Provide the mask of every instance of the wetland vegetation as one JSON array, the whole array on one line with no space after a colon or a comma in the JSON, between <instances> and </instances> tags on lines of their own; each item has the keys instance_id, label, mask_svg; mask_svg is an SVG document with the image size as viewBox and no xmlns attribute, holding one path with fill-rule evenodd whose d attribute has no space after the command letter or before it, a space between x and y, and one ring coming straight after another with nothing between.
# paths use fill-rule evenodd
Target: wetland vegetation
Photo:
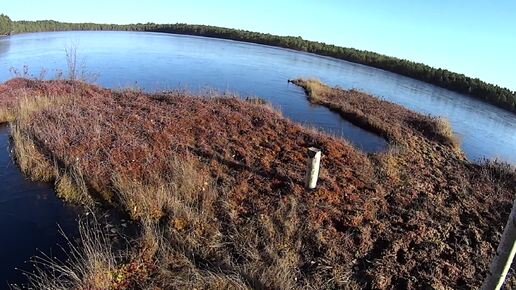
<instances>
[{"instance_id":1,"label":"wetland vegetation","mask_svg":"<svg viewBox=\"0 0 516 290\"><path fill-rule=\"evenodd\" d=\"M34 287L51 289L70 288L83 289L182 288L233 289L364 288L478 288L485 276L510 209L516 186L516 171L510 165L492 162L472 163L464 157L449 126L444 120L422 115L397 105L360 92L329 87L315 80L292 80L306 91L308 100L314 104L328 107L355 124L385 137L390 145L389 151L367 154L343 140L293 123L269 105L253 100L248 101L230 96L196 95L183 90L151 94L136 90L112 90L78 81L42 81L17 78L0 85L0 122L10 122L16 159L21 169L32 179L54 182L58 195L71 202L92 206L103 204L123 211L140 226L138 232L122 254L115 253L99 227L96 231L83 231L83 240L72 263L62 268L58 261L44 264L39 275L29 277ZM323 155L319 186L313 191L305 191L303 183L307 147L321 148ZM513 276L508 283L514 285Z\"/></svg>"}]
</instances>

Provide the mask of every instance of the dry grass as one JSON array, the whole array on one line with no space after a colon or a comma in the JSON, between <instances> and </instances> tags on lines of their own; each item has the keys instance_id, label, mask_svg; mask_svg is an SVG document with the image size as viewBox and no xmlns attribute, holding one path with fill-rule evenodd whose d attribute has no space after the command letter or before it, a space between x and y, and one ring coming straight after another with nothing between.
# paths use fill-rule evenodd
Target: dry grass
<instances>
[{"instance_id":1,"label":"dry grass","mask_svg":"<svg viewBox=\"0 0 516 290\"><path fill-rule=\"evenodd\" d=\"M56 189L58 196L68 201L88 205L93 205L93 199L88 193L87 187L83 178L81 170L78 166L70 166L65 169L59 168L56 160L49 156L44 155L41 151L41 145L37 145L37 143L29 132L28 128L31 115L42 110L54 108L64 105L72 101L72 97L37 96L33 97L24 96L19 100L17 105L13 111L14 118L11 122L11 135L13 146L14 157L22 172L35 181L41 181L46 182L55 181Z\"/></svg>"},{"instance_id":2,"label":"dry grass","mask_svg":"<svg viewBox=\"0 0 516 290\"><path fill-rule=\"evenodd\" d=\"M288 200L281 203L275 211L269 214L262 214L243 223L230 218L222 223L213 214L205 213L203 219L198 216L194 218L190 229L178 229L176 224L172 222L160 227L156 222L146 222L142 239L147 248L154 249L153 259L158 266L157 276L143 284L146 288L171 289L272 289L329 288L352 286L350 267L338 264L343 262L336 253L337 248L324 249L327 244L321 232L311 230L309 225L303 222L299 214L300 209L296 200ZM325 275L304 276L300 267L306 263L304 253L307 242L314 240L314 237L320 238L321 254L317 257L312 257L307 264ZM199 226L206 227L211 223L212 231L197 231ZM232 214L227 208L221 207L218 214ZM200 220L204 222L195 223Z\"/></svg>"},{"instance_id":3,"label":"dry grass","mask_svg":"<svg viewBox=\"0 0 516 290\"><path fill-rule=\"evenodd\" d=\"M14 120L14 113L10 110L6 108L1 108L0 111L0 124L2 123L6 123L11 121Z\"/></svg>"},{"instance_id":4,"label":"dry grass","mask_svg":"<svg viewBox=\"0 0 516 290\"><path fill-rule=\"evenodd\" d=\"M12 124L11 129L11 137L13 141L14 157L22 172L33 180L36 181L41 181L48 182L54 180L54 168L48 159L39 151L33 141L25 132L21 130L19 125L15 124Z\"/></svg>"},{"instance_id":5,"label":"dry grass","mask_svg":"<svg viewBox=\"0 0 516 290\"><path fill-rule=\"evenodd\" d=\"M62 264L45 257L38 262L41 266L35 274L29 277L31 285L51 289L124 289L128 288L161 289L291 289L319 287L331 288L351 285L349 267L338 265L343 262L339 257L337 244L330 245L319 228L304 222L301 215L306 209L293 197L279 203L274 211L268 214L261 214L242 221L238 213L225 203L226 197L203 172L203 168L195 158L186 154L185 158L171 157L168 173L146 179L157 183L148 182L144 187L141 183L132 183L117 177L114 183L122 203L130 210L133 205L140 205L133 213L133 217L140 220L142 228L137 247L128 258L115 258L110 249L110 242L98 226L81 225L81 247L73 249L70 263ZM153 276L137 276L128 271L123 260L145 261ZM304 276L299 268L304 264L319 268L323 275ZM317 239L322 253L304 254L306 244Z\"/></svg>"},{"instance_id":6,"label":"dry grass","mask_svg":"<svg viewBox=\"0 0 516 290\"><path fill-rule=\"evenodd\" d=\"M113 186L124 209L135 219L158 219L168 213L172 208L183 214L188 215L188 209L202 211L207 209L207 205L213 202L216 197L208 180L207 173L200 170L198 163L193 156L187 154L183 157L175 156L170 156L166 170L154 172L145 176L131 179L118 173L113 173ZM196 210L194 206L200 206ZM177 223L182 224L178 219Z\"/></svg>"},{"instance_id":7,"label":"dry grass","mask_svg":"<svg viewBox=\"0 0 516 290\"><path fill-rule=\"evenodd\" d=\"M460 141L456 135L454 133L450 123L447 119L440 117L436 117L438 118L433 118L435 126L432 130L434 133L443 137L443 140L445 140L450 143L453 147L458 148L460 147Z\"/></svg>"},{"instance_id":8,"label":"dry grass","mask_svg":"<svg viewBox=\"0 0 516 290\"><path fill-rule=\"evenodd\" d=\"M246 97L244 100L249 103L257 105L266 105L270 103L266 100L262 98L258 97Z\"/></svg>"},{"instance_id":9,"label":"dry grass","mask_svg":"<svg viewBox=\"0 0 516 290\"><path fill-rule=\"evenodd\" d=\"M302 262L300 253L302 253L303 240L306 226L301 223L301 219L298 214L298 206L297 201L293 200L292 201L280 204L276 211L268 215L260 215L257 220L241 228L237 231L234 243L239 252L244 256L246 261L242 268L246 276L252 277L249 282L252 288L294 289L300 286L297 281L301 278L298 267Z\"/></svg>"},{"instance_id":10,"label":"dry grass","mask_svg":"<svg viewBox=\"0 0 516 290\"><path fill-rule=\"evenodd\" d=\"M391 147L386 151L381 154L383 170L381 172L385 174L385 177L395 184L399 184L402 180L401 171L401 166L400 162L402 157L400 155L397 148Z\"/></svg>"},{"instance_id":11,"label":"dry grass","mask_svg":"<svg viewBox=\"0 0 516 290\"><path fill-rule=\"evenodd\" d=\"M402 139L400 130L397 126L393 127L386 124L382 118L379 118L360 107L356 104L362 104L368 98L363 98L362 93L353 90L349 91L335 90L325 85L316 79L298 79L288 81L304 89L308 99L311 103L325 106L337 112L344 118L358 126L375 133L385 138L392 143ZM378 107L380 104L375 103L374 105ZM339 94L334 93L339 91Z\"/></svg>"},{"instance_id":12,"label":"dry grass","mask_svg":"<svg viewBox=\"0 0 516 290\"><path fill-rule=\"evenodd\" d=\"M423 288L427 285L456 285L453 287L475 287L484 278L490 256L497 244L490 239L493 224L503 225L508 214L506 204L511 204L514 197L515 170L502 170L505 166L493 166L489 164L473 165L469 164L460 150L459 143L449 123L443 119L419 114L402 107L353 90L347 91L337 88L331 88L312 80L295 80L306 92L310 101L327 107L340 113L343 117L359 126L384 136L391 143L391 150L370 156L374 163L377 179L386 191L387 210L377 212L377 219L387 228L400 230L403 234L398 234L393 229L391 238L379 237L372 246L365 263L370 263L367 270L359 273L370 279L369 287L385 289L394 286L404 288ZM428 260L418 266L411 263L421 254L432 260L445 260L451 267L443 267L439 261L431 270L427 269ZM410 272L411 278L418 277L419 282L413 282L397 274L401 271ZM461 275L458 269L467 269ZM492 212L487 213L486 208L492 208ZM497 173L505 178L495 177Z\"/></svg>"},{"instance_id":13,"label":"dry grass","mask_svg":"<svg viewBox=\"0 0 516 290\"><path fill-rule=\"evenodd\" d=\"M355 90L345 90L329 87L315 79L298 79L288 81L303 88L307 95L308 100L312 103L322 105L339 113L343 117L349 121L365 129L376 133L385 138L392 143L397 143L411 146L409 141L415 133L422 134L425 138L435 140L438 142L447 144L458 150L460 146L458 138L454 134L448 121L440 117L424 116L403 107L399 105L382 100L376 98Z\"/></svg>"},{"instance_id":14,"label":"dry grass","mask_svg":"<svg viewBox=\"0 0 516 290\"><path fill-rule=\"evenodd\" d=\"M63 199L70 202L84 205L91 206L95 203L93 198L88 192L88 188L87 186L80 168L75 167L70 167L64 171L60 170L56 164L55 173L56 171L55 180L55 189L58 196Z\"/></svg>"},{"instance_id":15,"label":"dry grass","mask_svg":"<svg viewBox=\"0 0 516 290\"><path fill-rule=\"evenodd\" d=\"M23 173L30 177L32 180L48 182L54 179L55 175L53 162L41 153L39 147L35 143L32 136L26 131L27 123L32 113L58 105L63 102L59 99L50 97L31 97L25 96L19 100L14 110L13 116L15 116L11 123L11 137L13 142L14 156Z\"/></svg>"},{"instance_id":16,"label":"dry grass","mask_svg":"<svg viewBox=\"0 0 516 290\"><path fill-rule=\"evenodd\" d=\"M398 106L379 101L359 92L343 93L336 89L316 93L321 101L333 103L333 108L353 113L360 120L391 136L398 149L387 153L366 155L341 140L294 124L267 107L232 98L204 98L188 96L183 92L149 95L139 91L114 92L96 87L75 84L73 102L27 109L13 124L19 125L18 132L27 137L52 167L59 191L80 200L86 193L125 211L140 224L141 230L127 256L111 263L100 263L100 273L112 273L103 287L118 289L260 289L423 288L433 284L445 287L476 287L484 275L484 265L496 246L494 225L505 224L504 204L513 200L514 182L499 183L498 174L512 178L514 173L474 166L427 128L428 120ZM302 184L306 163L306 147L320 147L324 151L319 187L308 193ZM65 92L68 88L62 83L43 82L30 84L40 96L67 96L54 91L56 87ZM75 280L73 287L79 288L92 278ZM95 269L90 262L75 262ZM440 135L447 135L446 128L442 128Z\"/></svg>"},{"instance_id":17,"label":"dry grass","mask_svg":"<svg viewBox=\"0 0 516 290\"><path fill-rule=\"evenodd\" d=\"M74 85L65 82L55 81L48 82L41 86L42 82L35 80L23 78L16 78L0 85L0 123L10 122L14 120L19 112L20 102L33 102L34 99L42 98L48 101L54 101L53 99L72 95L75 86L79 86L82 85L78 83ZM38 107L44 106L45 101L42 100L24 107L28 110L35 109Z\"/></svg>"},{"instance_id":18,"label":"dry grass","mask_svg":"<svg viewBox=\"0 0 516 290\"><path fill-rule=\"evenodd\" d=\"M310 102L315 103L319 103L322 99L324 94L328 92L328 87L323 84L319 79L311 78L307 79L303 79L302 81L304 85L302 86L305 91ZM297 85L301 84L300 80L289 80L289 82L290 82Z\"/></svg>"},{"instance_id":19,"label":"dry grass","mask_svg":"<svg viewBox=\"0 0 516 290\"><path fill-rule=\"evenodd\" d=\"M117 279L119 270L118 266L120 263L122 256L115 254L112 248L112 242L104 231L96 221L97 220L89 221L82 220L79 224L80 243L78 245L73 242L68 240L67 261L61 261L46 255L37 256L31 261L35 266L34 272L30 273L25 273L28 279L28 285L29 289L47 289L51 290L78 289L84 290L89 289L115 289L118 282Z\"/></svg>"}]
</instances>

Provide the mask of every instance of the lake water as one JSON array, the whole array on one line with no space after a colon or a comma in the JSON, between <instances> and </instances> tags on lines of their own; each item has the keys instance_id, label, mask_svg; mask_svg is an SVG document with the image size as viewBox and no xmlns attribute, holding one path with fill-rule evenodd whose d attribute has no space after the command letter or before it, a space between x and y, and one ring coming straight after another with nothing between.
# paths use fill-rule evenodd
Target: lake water
<instances>
[{"instance_id":1,"label":"lake water","mask_svg":"<svg viewBox=\"0 0 516 290\"><path fill-rule=\"evenodd\" d=\"M322 107L309 105L302 91L297 87L287 83L288 79L299 77L316 77L327 83L345 88L355 88L413 109L422 113L443 116L449 119L455 132L461 137L463 149L469 158L475 160L483 157L496 158L516 163L516 115L466 96L415 80L378 69L326 57L266 46L218 39L155 33L127 32L53 32L11 36L0 40L0 80L7 80L13 76L8 70L11 66L19 68L26 64L34 75L39 75L40 68L46 68L50 77L55 69L66 70L65 48L73 44L77 46L79 57L88 71L99 74L97 83L112 88L136 86L150 91L180 87L187 87L194 90L207 87L236 92L242 95L256 95L267 99L282 110L285 116L299 122L306 123L344 137L357 146L367 151L381 150L386 144L382 140L341 120L339 116Z\"/></svg>"},{"instance_id":2,"label":"lake water","mask_svg":"<svg viewBox=\"0 0 516 290\"><path fill-rule=\"evenodd\" d=\"M185 88L196 90L207 88L235 92L243 96L258 96L266 99L281 110L285 116L297 122L310 125L347 139L356 146L368 152L376 152L386 148L386 143L382 138L354 126L326 108L309 104L302 90L286 81L298 77L315 77L331 85L337 85L345 89L353 88L372 94L423 113L447 117L462 141L462 148L470 159L497 158L516 164L516 115L465 96L415 80L378 69L343 61L290 50L232 41L207 38L155 33L129 32L53 32L17 35L0 39L0 82L14 77L9 71L10 66L20 69L26 64L31 74L37 77L43 68L47 70L46 78L54 77L56 70L66 71L65 48L76 45L79 59L87 71L98 74L97 83L111 88L136 87L151 91ZM20 279L12 269L36 253L35 248L47 249L59 240L55 224L72 225L73 211L55 198L49 185L27 182L10 161L7 146L7 130L4 126L0 132L0 167L0 230L2 234L0 241L0 284L7 279Z\"/></svg>"}]
</instances>

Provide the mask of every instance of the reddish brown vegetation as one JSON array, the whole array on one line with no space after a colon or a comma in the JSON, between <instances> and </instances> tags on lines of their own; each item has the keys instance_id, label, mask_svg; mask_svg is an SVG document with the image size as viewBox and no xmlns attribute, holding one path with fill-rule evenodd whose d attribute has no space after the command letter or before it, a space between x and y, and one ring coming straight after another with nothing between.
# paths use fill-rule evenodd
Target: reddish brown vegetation
<instances>
[{"instance_id":1,"label":"reddish brown vegetation","mask_svg":"<svg viewBox=\"0 0 516 290\"><path fill-rule=\"evenodd\" d=\"M513 168L507 165L486 163L482 165L471 164L465 159L449 129L437 119L421 115L395 104L374 98L361 92L330 88L316 81L295 80L294 83L303 87L309 96L311 102L327 106L340 113L346 118L360 126L372 129L389 139L394 146L389 153L372 156L373 162L381 167L377 169L380 183L386 191L386 210L378 214L378 225L382 230L363 266L373 288L384 288L388 285L413 288L430 287L477 288L484 277L499 238L500 229L505 223L515 196L516 176Z\"/></svg>"},{"instance_id":2,"label":"reddish brown vegetation","mask_svg":"<svg viewBox=\"0 0 516 290\"><path fill-rule=\"evenodd\" d=\"M90 193L98 199L120 206L137 218L159 219L171 226L164 233L164 238L179 244L185 238L206 248L216 243L217 250L201 250L184 245L190 261L185 264L168 258L167 271L178 274L179 268L196 267L212 273L208 281L222 287L292 287L407 288L478 287L484 276L510 209L516 183L514 169L485 165L475 165L468 162L436 120L358 92L332 89L320 84L316 91L301 81L312 101L341 112L343 116L388 138L394 147L389 153L367 155L342 140L306 129L285 119L269 108L234 98L193 97L181 92L151 95L133 91L116 92L80 83L60 82L37 82L17 79L0 86L0 108L16 106L17 92L21 90L28 96L66 96L70 101L32 113L22 128L50 163L56 162L60 170L80 172ZM179 198L183 205L204 204L208 196L213 207L201 206L211 220L191 217L190 209L170 204L157 206L144 212L127 205L127 188L153 188L150 194L155 194L168 186L178 167L176 159L179 155L195 165L185 172L201 181L199 188L192 184L188 197ZM306 147L318 146L324 153L320 183L314 192L303 190ZM246 239L254 251L239 249ZM216 188L217 195L208 195L204 186ZM184 236L176 234L188 228L194 235ZM281 267L290 272L276 275ZM162 272L150 274L169 278ZM163 195L156 195L154 200L164 200ZM219 278L221 273L234 278ZM177 259L178 252L168 255ZM270 263L278 269L269 270Z\"/></svg>"},{"instance_id":3,"label":"reddish brown vegetation","mask_svg":"<svg viewBox=\"0 0 516 290\"><path fill-rule=\"evenodd\" d=\"M14 119L15 111L19 101L25 98L36 98L42 96L56 96L71 95L75 86L71 86L69 82L63 81L59 81L41 82L34 80L20 78L16 78L0 85L0 123L11 121Z\"/></svg>"},{"instance_id":4,"label":"reddish brown vegetation","mask_svg":"<svg viewBox=\"0 0 516 290\"><path fill-rule=\"evenodd\" d=\"M421 137L447 145L452 145L458 147L457 141L454 137L450 127L445 120L420 114L393 103L373 97L367 94L354 90L344 90L336 88L331 88L321 83L317 80L308 80L298 79L288 81L303 88L307 94L309 101L313 103L325 106L339 113L346 119L358 125L374 132L386 138L392 143L406 143L411 142Z\"/></svg>"},{"instance_id":5,"label":"reddish brown vegetation","mask_svg":"<svg viewBox=\"0 0 516 290\"><path fill-rule=\"evenodd\" d=\"M149 95L135 91L115 92L91 86L75 87L78 97L73 99L73 103L46 109L32 115L28 128L30 134L43 152L65 167L75 166L81 168L90 187L97 193L102 193L107 200L111 199L112 175L117 174L133 179L144 179L151 176L156 172L167 172L167 165L172 156L188 152L204 160L219 186L231 188L231 199L242 213L266 210L274 199L292 195L323 198L333 203L341 202L341 198L366 200L367 192L373 192L370 185L373 172L364 170L369 163L366 156L343 141L307 130L281 117L269 108L244 102L234 98L213 98L191 97L176 93L164 95ZM308 195L303 188L303 177L306 159L306 148L312 146L321 147L326 154L320 189ZM53 95L51 87L64 83L36 83L35 94ZM358 209L353 219L362 219L362 210ZM67 96L72 89L68 88L63 95Z\"/></svg>"}]
</instances>

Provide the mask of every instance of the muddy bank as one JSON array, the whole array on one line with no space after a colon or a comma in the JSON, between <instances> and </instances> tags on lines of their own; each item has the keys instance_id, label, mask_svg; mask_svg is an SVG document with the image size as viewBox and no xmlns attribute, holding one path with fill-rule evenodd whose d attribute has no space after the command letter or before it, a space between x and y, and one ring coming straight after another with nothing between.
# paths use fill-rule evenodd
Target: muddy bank
<instances>
[{"instance_id":1,"label":"muddy bank","mask_svg":"<svg viewBox=\"0 0 516 290\"><path fill-rule=\"evenodd\" d=\"M390 142L391 151L379 154L365 154L342 140L301 127L286 119L269 107L227 97L193 96L183 91L154 95L136 91L113 91L86 84L60 81L41 82L15 79L0 86L0 105L6 120L13 120L19 152L26 150L33 159L19 162L23 170L35 179L55 180L58 193L64 198L83 203L108 203L120 208L145 225L140 246L146 251L135 251L137 267L123 282L109 284L119 289L135 284L162 288L173 287L253 288L266 287L293 288L422 288L426 287L477 288L485 275L510 209L516 183L514 169L497 164L470 164L459 150L449 128L440 121L358 92L330 88L318 83L295 82L305 88L311 102L329 107L356 124L384 136ZM307 147L320 147L324 153L319 187L308 193L303 187ZM57 164L60 170L49 170L51 164ZM122 263L116 269L127 269L127 263ZM84 276L86 285L93 283Z\"/></svg>"}]
</instances>

